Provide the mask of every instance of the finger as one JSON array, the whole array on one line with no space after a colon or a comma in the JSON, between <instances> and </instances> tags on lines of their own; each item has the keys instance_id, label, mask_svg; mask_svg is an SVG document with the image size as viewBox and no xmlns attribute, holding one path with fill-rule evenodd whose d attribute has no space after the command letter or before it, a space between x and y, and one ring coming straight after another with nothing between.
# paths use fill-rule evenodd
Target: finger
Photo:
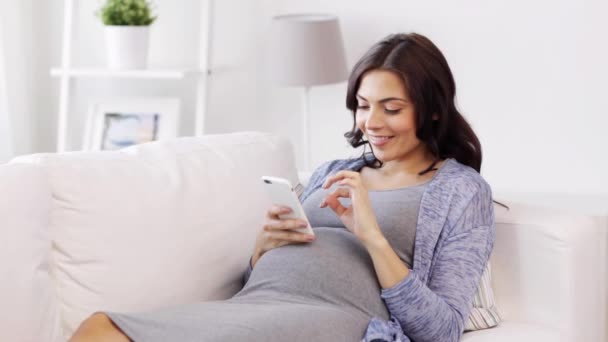
<instances>
[{"instance_id":1,"label":"finger","mask_svg":"<svg viewBox=\"0 0 608 342\"><path fill-rule=\"evenodd\" d=\"M269 244L268 249L268 250L283 246L289 244L289 241L287 241L280 239L275 236L275 232L266 232L265 230L264 235L264 240Z\"/></svg>"},{"instance_id":2,"label":"finger","mask_svg":"<svg viewBox=\"0 0 608 342\"><path fill-rule=\"evenodd\" d=\"M327 200L326 202L329 207L339 216L343 216L342 215L347 209L347 208L343 206L337 197L330 196Z\"/></svg>"},{"instance_id":3,"label":"finger","mask_svg":"<svg viewBox=\"0 0 608 342\"><path fill-rule=\"evenodd\" d=\"M341 180L338 183L339 185L346 186L353 188L355 188L358 184L355 180L346 178Z\"/></svg>"},{"instance_id":4,"label":"finger","mask_svg":"<svg viewBox=\"0 0 608 342\"><path fill-rule=\"evenodd\" d=\"M326 196L322 202L320 204L321 209L327 205L327 200L331 197L340 198L338 197L346 198L350 198L350 190L347 188L337 188L336 190Z\"/></svg>"},{"instance_id":5,"label":"finger","mask_svg":"<svg viewBox=\"0 0 608 342\"><path fill-rule=\"evenodd\" d=\"M289 230L308 227L308 225L306 221L299 219L286 219L284 220L278 219L274 220L270 220L266 222L263 228L267 231L278 231Z\"/></svg>"},{"instance_id":6,"label":"finger","mask_svg":"<svg viewBox=\"0 0 608 342\"><path fill-rule=\"evenodd\" d=\"M332 184L337 181L346 178L352 178L359 177L359 173L357 172L347 170L343 170L341 171L340 171L335 174L328 176L322 186L323 188L327 188L331 186L331 184Z\"/></svg>"},{"instance_id":7,"label":"finger","mask_svg":"<svg viewBox=\"0 0 608 342\"><path fill-rule=\"evenodd\" d=\"M328 176L322 186L322 188L326 189L330 187L335 182L343 178L344 176L342 172L343 171L338 172L338 173Z\"/></svg>"},{"instance_id":8,"label":"finger","mask_svg":"<svg viewBox=\"0 0 608 342\"><path fill-rule=\"evenodd\" d=\"M309 242L315 239L315 236L310 234L292 231L275 231L271 232L272 238L276 240L294 242Z\"/></svg>"},{"instance_id":9,"label":"finger","mask_svg":"<svg viewBox=\"0 0 608 342\"><path fill-rule=\"evenodd\" d=\"M342 188L338 188L328 196L331 196L337 198L341 197L344 198L349 198L351 193L351 191L350 189L345 187L340 187Z\"/></svg>"},{"instance_id":10,"label":"finger","mask_svg":"<svg viewBox=\"0 0 608 342\"><path fill-rule=\"evenodd\" d=\"M267 218L270 219L276 219L280 218L278 216L282 214L288 214L292 210L288 207L277 205L276 204L271 206L267 212Z\"/></svg>"}]
</instances>

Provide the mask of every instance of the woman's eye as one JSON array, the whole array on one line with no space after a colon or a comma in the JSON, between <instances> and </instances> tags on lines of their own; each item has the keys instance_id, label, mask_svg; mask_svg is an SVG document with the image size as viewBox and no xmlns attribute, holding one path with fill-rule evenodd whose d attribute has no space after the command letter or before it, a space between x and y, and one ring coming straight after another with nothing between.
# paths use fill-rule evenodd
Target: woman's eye
<instances>
[{"instance_id":1,"label":"woman's eye","mask_svg":"<svg viewBox=\"0 0 608 342\"><path fill-rule=\"evenodd\" d=\"M392 110L387 108L385 108L385 112L389 114L396 114L400 112L400 109L396 109Z\"/></svg>"},{"instance_id":2,"label":"woman's eye","mask_svg":"<svg viewBox=\"0 0 608 342\"><path fill-rule=\"evenodd\" d=\"M360 105L356 107L358 108L356 109L363 110L370 108L368 107L370 106Z\"/></svg>"}]
</instances>

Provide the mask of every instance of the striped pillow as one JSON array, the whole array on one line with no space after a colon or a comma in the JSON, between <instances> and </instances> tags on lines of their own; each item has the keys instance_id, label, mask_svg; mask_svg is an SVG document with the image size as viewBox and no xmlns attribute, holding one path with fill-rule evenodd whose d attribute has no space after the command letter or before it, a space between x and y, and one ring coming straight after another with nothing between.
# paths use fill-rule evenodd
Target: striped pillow
<instances>
[{"instance_id":1,"label":"striped pillow","mask_svg":"<svg viewBox=\"0 0 608 342\"><path fill-rule=\"evenodd\" d=\"M465 326L464 332L485 329L497 326L501 320L500 314L495 302L493 291L491 285L491 270L490 263L488 262L482 276L476 293L473 302L473 306Z\"/></svg>"}]
</instances>

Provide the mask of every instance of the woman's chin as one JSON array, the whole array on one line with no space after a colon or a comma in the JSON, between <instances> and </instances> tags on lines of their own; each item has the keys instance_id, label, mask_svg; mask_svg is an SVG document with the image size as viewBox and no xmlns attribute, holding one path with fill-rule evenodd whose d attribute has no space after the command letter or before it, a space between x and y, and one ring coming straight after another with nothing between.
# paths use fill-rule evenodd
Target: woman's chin
<instances>
[{"instance_id":1,"label":"woman's chin","mask_svg":"<svg viewBox=\"0 0 608 342\"><path fill-rule=\"evenodd\" d=\"M385 163L393 159L385 152L376 150L373 150L375 158L383 163Z\"/></svg>"}]
</instances>

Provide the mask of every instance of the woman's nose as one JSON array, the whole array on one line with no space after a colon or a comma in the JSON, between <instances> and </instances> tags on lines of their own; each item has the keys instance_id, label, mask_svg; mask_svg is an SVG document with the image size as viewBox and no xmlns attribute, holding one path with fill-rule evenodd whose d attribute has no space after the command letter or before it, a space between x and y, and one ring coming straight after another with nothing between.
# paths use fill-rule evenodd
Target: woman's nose
<instances>
[{"instance_id":1,"label":"woman's nose","mask_svg":"<svg viewBox=\"0 0 608 342\"><path fill-rule=\"evenodd\" d=\"M377 129L383 127L382 114L379 109L370 109L367 120L366 121L366 127L368 130L371 129Z\"/></svg>"}]
</instances>

